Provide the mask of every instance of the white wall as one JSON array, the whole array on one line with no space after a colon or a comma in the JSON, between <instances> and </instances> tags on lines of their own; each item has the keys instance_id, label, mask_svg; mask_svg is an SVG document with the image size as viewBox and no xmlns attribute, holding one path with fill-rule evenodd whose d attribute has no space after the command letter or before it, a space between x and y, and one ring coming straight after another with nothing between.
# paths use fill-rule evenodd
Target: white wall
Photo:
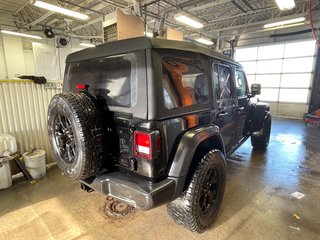
<instances>
[{"instance_id":1,"label":"white wall","mask_svg":"<svg viewBox=\"0 0 320 240\"><path fill-rule=\"evenodd\" d=\"M31 42L23 42L23 49L24 57L26 72L27 75L35 75L36 71L36 67L35 64L33 51L32 44Z\"/></svg>"},{"instance_id":2,"label":"white wall","mask_svg":"<svg viewBox=\"0 0 320 240\"><path fill-rule=\"evenodd\" d=\"M67 47L61 48L56 47L56 39L47 39L46 42L41 43L39 42L33 42L33 49L36 66L36 73L40 76L44 76L48 79L53 80L62 80L64 75L65 62L67 55L73 52L83 49L84 48L79 48L79 40L74 39L68 43Z\"/></svg>"},{"instance_id":3,"label":"white wall","mask_svg":"<svg viewBox=\"0 0 320 240\"><path fill-rule=\"evenodd\" d=\"M65 60L68 54L83 49L83 48L79 46L80 41L77 39L72 39L66 48L57 48L56 45L55 39L46 39L36 42L30 39L7 35L5 34L0 34L0 79L12 79L21 75L30 75L43 76L47 78L47 80L61 80L63 79L65 64Z\"/></svg>"},{"instance_id":4,"label":"white wall","mask_svg":"<svg viewBox=\"0 0 320 240\"><path fill-rule=\"evenodd\" d=\"M14 78L20 75L22 75L26 74L26 69L24 55L21 38L11 37L12 36L3 35L3 40L4 56L6 64L8 78Z\"/></svg>"},{"instance_id":5,"label":"white wall","mask_svg":"<svg viewBox=\"0 0 320 240\"><path fill-rule=\"evenodd\" d=\"M32 45L30 40L14 36L7 35L3 34L0 34L0 79L12 79L18 76L23 75L35 75L35 64L33 54Z\"/></svg>"},{"instance_id":6,"label":"white wall","mask_svg":"<svg viewBox=\"0 0 320 240\"><path fill-rule=\"evenodd\" d=\"M3 42L1 36L0 39L0 79L6 79L7 77L7 69L5 60L4 51Z\"/></svg>"},{"instance_id":7,"label":"white wall","mask_svg":"<svg viewBox=\"0 0 320 240\"><path fill-rule=\"evenodd\" d=\"M36 72L38 76L44 76L49 79L52 80L56 80L60 79L59 70L60 64L57 58L56 50L54 45L54 41L48 38L47 42L43 43L34 42L32 43L34 55L36 66Z\"/></svg>"}]
</instances>

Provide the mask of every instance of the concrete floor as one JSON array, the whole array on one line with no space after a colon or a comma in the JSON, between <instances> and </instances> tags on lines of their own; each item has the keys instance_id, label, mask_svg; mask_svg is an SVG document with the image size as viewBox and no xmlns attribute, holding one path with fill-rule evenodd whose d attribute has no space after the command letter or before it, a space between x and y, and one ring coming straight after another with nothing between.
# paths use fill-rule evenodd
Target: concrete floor
<instances>
[{"instance_id":1,"label":"concrete floor","mask_svg":"<svg viewBox=\"0 0 320 240\"><path fill-rule=\"evenodd\" d=\"M105 215L102 210L105 202L105 197L96 193L86 193L80 190L78 182L72 181L61 175L58 168L54 167L48 171L46 178L39 180L36 185L31 185L22 180L16 183L12 188L0 191L0 239L121 239L206 239L320 239L320 152L319 147L320 129L313 127L305 127L301 121L274 119L270 146L266 152L253 153L248 140L227 162L228 176L226 191L222 206L217 220L214 226L206 232L200 235L196 235L173 223L168 217L164 206L146 212L136 211L122 219L113 219ZM301 199L296 199L289 194L298 191L306 195Z\"/></svg>"}]
</instances>

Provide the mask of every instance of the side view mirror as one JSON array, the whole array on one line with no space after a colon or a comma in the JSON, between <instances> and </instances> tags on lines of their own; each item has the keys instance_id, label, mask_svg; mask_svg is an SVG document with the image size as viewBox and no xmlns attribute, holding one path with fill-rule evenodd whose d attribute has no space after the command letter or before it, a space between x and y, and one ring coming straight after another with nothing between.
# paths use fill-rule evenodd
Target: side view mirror
<instances>
[{"instance_id":1,"label":"side view mirror","mask_svg":"<svg viewBox=\"0 0 320 240\"><path fill-rule=\"evenodd\" d=\"M261 93L261 84L252 84L251 87L251 93L253 96L258 95L262 94Z\"/></svg>"}]
</instances>

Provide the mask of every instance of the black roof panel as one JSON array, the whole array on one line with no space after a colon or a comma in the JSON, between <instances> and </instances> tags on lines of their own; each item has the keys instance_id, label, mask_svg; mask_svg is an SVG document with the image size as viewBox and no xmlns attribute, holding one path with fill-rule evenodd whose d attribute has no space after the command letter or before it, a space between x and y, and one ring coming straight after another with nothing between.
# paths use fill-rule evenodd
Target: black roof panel
<instances>
[{"instance_id":1,"label":"black roof panel","mask_svg":"<svg viewBox=\"0 0 320 240\"><path fill-rule=\"evenodd\" d=\"M115 55L123 54L140 50L153 48L156 49L170 49L187 51L199 53L212 57L234 63L240 65L232 59L218 52L202 46L192 42L186 42L169 40L157 38L137 37L139 38L134 38L116 41L103 44L97 46L93 48L89 48L73 53L69 54L66 60L67 63L71 62L75 62L98 58Z\"/></svg>"}]
</instances>

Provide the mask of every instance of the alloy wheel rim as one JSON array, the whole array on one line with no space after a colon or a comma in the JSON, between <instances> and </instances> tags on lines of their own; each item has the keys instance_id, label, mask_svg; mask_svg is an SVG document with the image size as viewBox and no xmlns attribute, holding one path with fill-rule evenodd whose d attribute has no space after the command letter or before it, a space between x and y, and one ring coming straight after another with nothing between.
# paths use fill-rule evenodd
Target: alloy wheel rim
<instances>
[{"instance_id":1,"label":"alloy wheel rim","mask_svg":"<svg viewBox=\"0 0 320 240\"><path fill-rule=\"evenodd\" d=\"M212 211L213 210L218 197L219 187L220 184L218 171L217 168L211 168L207 171L202 189L201 195L199 200L200 212L201 215L205 215Z\"/></svg>"},{"instance_id":2,"label":"alloy wheel rim","mask_svg":"<svg viewBox=\"0 0 320 240\"><path fill-rule=\"evenodd\" d=\"M64 115L62 114L57 114L57 115L54 122L54 132L55 144L58 150L58 152L60 156L66 163L70 164L74 162L76 154L76 149L74 139L74 134L72 129L70 120Z\"/></svg>"}]
</instances>

